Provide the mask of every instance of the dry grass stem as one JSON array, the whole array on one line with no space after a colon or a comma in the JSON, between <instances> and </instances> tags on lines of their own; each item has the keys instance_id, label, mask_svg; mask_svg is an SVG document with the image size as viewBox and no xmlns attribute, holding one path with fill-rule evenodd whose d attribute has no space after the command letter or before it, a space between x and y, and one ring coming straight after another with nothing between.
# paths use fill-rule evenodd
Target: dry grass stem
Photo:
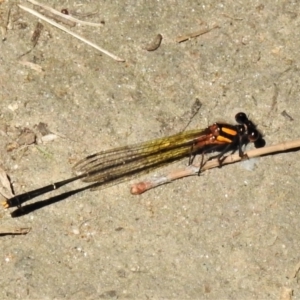
<instances>
[{"instance_id":1,"label":"dry grass stem","mask_svg":"<svg viewBox=\"0 0 300 300\"><path fill-rule=\"evenodd\" d=\"M75 33L63 26L50 19L39 13L34 10L27 7L19 4L18 6L22 9L43 20L56 27L69 34L87 44L101 52L107 55L115 60L120 62L124 62L125 60L116 56L113 54L102 48L88 40Z\"/></svg>"},{"instance_id":2,"label":"dry grass stem","mask_svg":"<svg viewBox=\"0 0 300 300\"><path fill-rule=\"evenodd\" d=\"M34 70L39 73L42 73L44 71L42 67L39 65L28 61L24 61L20 60L19 63L20 64L28 67L33 70Z\"/></svg>"},{"instance_id":3,"label":"dry grass stem","mask_svg":"<svg viewBox=\"0 0 300 300\"><path fill-rule=\"evenodd\" d=\"M216 25L211 28L202 29L191 33L180 36L177 37L176 40L177 43L180 43L184 41L188 40L192 38L194 38L207 33L211 31L216 28L220 28L220 26Z\"/></svg>"},{"instance_id":4,"label":"dry grass stem","mask_svg":"<svg viewBox=\"0 0 300 300\"><path fill-rule=\"evenodd\" d=\"M54 18L54 16L56 16L60 18L58 20L65 23L66 24L71 26L75 26L77 24L89 26L100 27L104 25L100 23L98 23L88 22L77 19L69 15L64 14L46 5L40 3L34 0L26 0L29 2L34 5L38 6L44 10L43 13L44 14ZM64 22L64 20L66 21L68 22Z\"/></svg>"}]
</instances>

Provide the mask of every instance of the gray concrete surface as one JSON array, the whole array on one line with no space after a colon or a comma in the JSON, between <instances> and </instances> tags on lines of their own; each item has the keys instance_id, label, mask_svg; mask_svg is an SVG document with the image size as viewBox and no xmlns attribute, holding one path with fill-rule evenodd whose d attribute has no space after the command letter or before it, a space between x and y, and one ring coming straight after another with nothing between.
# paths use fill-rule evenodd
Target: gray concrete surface
<instances>
[{"instance_id":1,"label":"gray concrete surface","mask_svg":"<svg viewBox=\"0 0 300 300\"><path fill-rule=\"evenodd\" d=\"M197 97L203 106L188 128L202 128L218 120L233 122L235 113L245 110L264 133L267 145L298 138L300 134L299 78L300 42L300 7L298 1L91 1L51 1L47 3L59 10L63 8L79 13L98 12L83 20L106 23L102 28L78 27L71 29L124 59L125 63L116 62L46 23L36 47L24 57L18 58L32 47L30 40L38 19L12 5L7 39L0 43L0 133L1 165L10 177L16 194L70 177L72 164L87 155L102 150L173 134L182 130L190 120L192 106ZM212 170L199 177L186 178L138 196L129 195L129 182L100 191L86 191L18 218L11 218L12 209L0 211L2 228L31 227L31 231L25 236L2 236L0 243L0 299L264 299L300 299L298 267L300 261L299 176L300 164L298 151L259 158L253 171L246 171L240 163ZM20 147L9 152L7 146L17 141L19 132L25 128L35 131L38 122L43 122L60 137L48 143ZM177 36L215 25L220 27L208 33L180 44L174 43ZM152 53L142 49L159 32L163 37L161 47ZM0 1L1 26L5 25L10 1ZM79 182L33 201L40 201L83 185ZM44 71L40 72L22 64L19 60L40 65ZM188 163L182 161L154 173L160 174ZM293 122L280 114L284 110L294 118Z\"/></svg>"}]
</instances>

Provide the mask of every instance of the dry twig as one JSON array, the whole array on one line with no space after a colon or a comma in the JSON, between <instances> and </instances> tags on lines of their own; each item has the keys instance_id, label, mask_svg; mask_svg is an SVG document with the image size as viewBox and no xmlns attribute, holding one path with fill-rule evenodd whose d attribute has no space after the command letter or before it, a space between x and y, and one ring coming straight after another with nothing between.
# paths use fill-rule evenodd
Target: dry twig
<instances>
[{"instance_id":1,"label":"dry twig","mask_svg":"<svg viewBox=\"0 0 300 300\"><path fill-rule=\"evenodd\" d=\"M11 5L8 10L6 21L4 26L1 26L2 36L2 41L5 41L6 39L6 37L7 33L10 20L11 14Z\"/></svg>"},{"instance_id":2,"label":"dry twig","mask_svg":"<svg viewBox=\"0 0 300 300\"><path fill-rule=\"evenodd\" d=\"M25 235L31 231L31 228L27 227L28 228L17 228L7 229L3 228L5 229L0 229L0 236L13 235Z\"/></svg>"},{"instance_id":3,"label":"dry twig","mask_svg":"<svg viewBox=\"0 0 300 300\"><path fill-rule=\"evenodd\" d=\"M136 195L141 194L148 190L156 187L163 184L168 183L181 178L189 176L198 175L199 171L200 165L190 165L185 168L173 171L166 175L152 178L132 185L131 188L131 193ZM246 153L247 157L250 158L266 155L274 153L282 152L293 149L300 148L300 139L295 141L286 142L271 146L251 150ZM207 161L201 169L201 172L217 167L219 167L219 163L218 159L212 159L214 160ZM234 154L226 157L222 163L222 166L228 164L234 163L242 160L238 154Z\"/></svg>"}]
</instances>

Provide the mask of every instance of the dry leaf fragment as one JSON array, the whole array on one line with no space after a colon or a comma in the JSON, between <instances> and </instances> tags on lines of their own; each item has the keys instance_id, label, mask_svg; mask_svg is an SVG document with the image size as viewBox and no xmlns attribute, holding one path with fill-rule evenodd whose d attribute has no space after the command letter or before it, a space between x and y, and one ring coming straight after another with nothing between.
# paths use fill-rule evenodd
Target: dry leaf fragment
<instances>
[{"instance_id":1,"label":"dry leaf fragment","mask_svg":"<svg viewBox=\"0 0 300 300\"><path fill-rule=\"evenodd\" d=\"M37 129L41 134L43 136L53 133L48 129L48 124L41 122L39 124L35 126Z\"/></svg>"},{"instance_id":2,"label":"dry leaf fragment","mask_svg":"<svg viewBox=\"0 0 300 300\"><path fill-rule=\"evenodd\" d=\"M287 287L283 287L281 291L280 298L280 300L291 300L293 295L293 291L292 289Z\"/></svg>"},{"instance_id":3,"label":"dry leaf fragment","mask_svg":"<svg viewBox=\"0 0 300 300\"><path fill-rule=\"evenodd\" d=\"M7 144L6 147L6 151L9 152L10 152L18 148L19 148L19 144L17 142L13 141L13 142Z\"/></svg>"},{"instance_id":4,"label":"dry leaf fragment","mask_svg":"<svg viewBox=\"0 0 300 300\"><path fill-rule=\"evenodd\" d=\"M30 145L35 143L36 141L36 137L35 133L31 130L25 127L23 131L17 140L17 142L20 146L25 145Z\"/></svg>"},{"instance_id":5,"label":"dry leaf fragment","mask_svg":"<svg viewBox=\"0 0 300 300\"><path fill-rule=\"evenodd\" d=\"M163 38L161 34L158 34L149 44L145 46L145 50L150 51L154 51L158 49L161 44L162 40L162 38Z\"/></svg>"},{"instance_id":6,"label":"dry leaf fragment","mask_svg":"<svg viewBox=\"0 0 300 300\"><path fill-rule=\"evenodd\" d=\"M0 189L0 193L4 198L8 199L13 197L14 196L9 178L5 171L0 166L0 183L1 181Z\"/></svg>"}]
</instances>

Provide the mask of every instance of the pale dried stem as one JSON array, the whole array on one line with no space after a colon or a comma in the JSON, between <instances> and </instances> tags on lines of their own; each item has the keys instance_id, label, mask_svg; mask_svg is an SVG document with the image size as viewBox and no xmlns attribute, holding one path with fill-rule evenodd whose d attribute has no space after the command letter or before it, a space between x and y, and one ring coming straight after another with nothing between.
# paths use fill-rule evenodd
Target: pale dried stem
<instances>
[{"instance_id":1,"label":"pale dried stem","mask_svg":"<svg viewBox=\"0 0 300 300\"><path fill-rule=\"evenodd\" d=\"M184 177L191 176L199 174L200 165L190 165L185 168L181 169L175 170L166 175L148 179L138 183L131 185L131 194L139 194L143 193L148 190L156 187L163 184L168 183L173 181ZM276 145L251 150L246 153L248 158L252 158L270 154L279 152L278 153L297 148L300 148L300 139L288 142L284 142ZM237 154L229 155L222 161L222 166L240 161L243 159ZM201 168L201 172L217 167L219 167L219 163L218 159L214 159L206 162Z\"/></svg>"},{"instance_id":2,"label":"pale dried stem","mask_svg":"<svg viewBox=\"0 0 300 300\"><path fill-rule=\"evenodd\" d=\"M39 13L34 10L27 7L19 4L18 6L22 9L30 13L43 20L56 27L69 34L87 44L101 52L109 56L115 60L120 62L124 62L125 60L116 56L113 54L95 44L88 40L75 33L63 26L50 19Z\"/></svg>"},{"instance_id":3,"label":"pale dried stem","mask_svg":"<svg viewBox=\"0 0 300 300\"><path fill-rule=\"evenodd\" d=\"M46 5L40 3L34 0L27 0L27 1L48 11L55 15L59 16L60 18L64 18L75 23L83 25L99 27L104 25L100 23L95 23L83 21L75 18L69 15L64 14Z\"/></svg>"}]
</instances>

